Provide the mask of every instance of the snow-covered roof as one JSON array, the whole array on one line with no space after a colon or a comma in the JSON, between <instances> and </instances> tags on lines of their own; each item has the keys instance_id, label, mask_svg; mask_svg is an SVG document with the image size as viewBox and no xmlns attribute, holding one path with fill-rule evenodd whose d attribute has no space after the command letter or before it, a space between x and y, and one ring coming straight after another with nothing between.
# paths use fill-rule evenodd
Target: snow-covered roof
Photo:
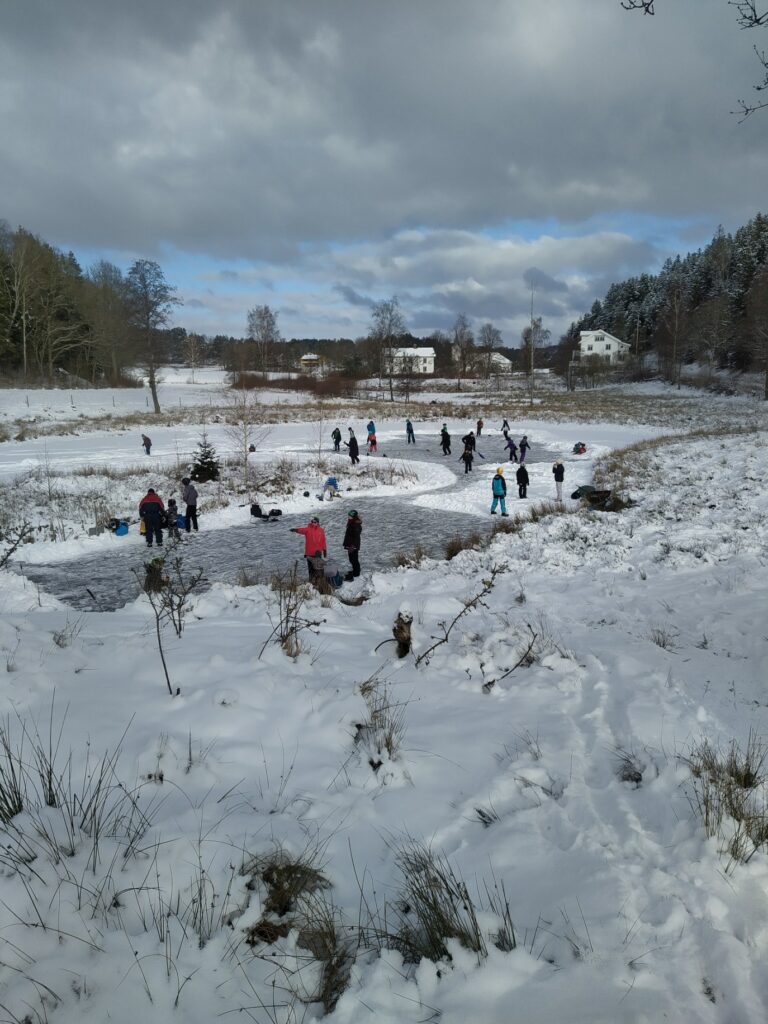
<instances>
[{"instance_id":1,"label":"snow-covered roof","mask_svg":"<svg viewBox=\"0 0 768 1024\"><path fill-rule=\"evenodd\" d=\"M316 354L312 353L307 353L301 356L301 361L319 361L320 357Z\"/></svg>"},{"instance_id":2,"label":"snow-covered roof","mask_svg":"<svg viewBox=\"0 0 768 1024\"><path fill-rule=\"evenodd\" d=\"M600 336L605 340L630 348L629 343L623 341L612 335L608 332L604 330L595 330L591 331L580 331L580 342L588 340L594 340L596 336Z\"/></svg>"},{"instance_id":3,"label":"snow-covered roof","mask_svg":"<svg viewBox=\"0 0 768 1024\"><path fill-rule=\"evenodd\" d=\"M491 362L502 366L506 365L511 366L511 360L507 357L502 354L503 353L493 352L490 357Z\"/></svg>"},{"instance_id":4,"label":"snow-covered roof","mask_svg":"<svg viewBox=\"0 0 768 1024\"><path fill-rule=\"evenodd\" d=\"M435 358L435 350L431 347L410 347L406 348L397 348L393 350L395 357L412 358Z\"/></svg>"}]
</instances>

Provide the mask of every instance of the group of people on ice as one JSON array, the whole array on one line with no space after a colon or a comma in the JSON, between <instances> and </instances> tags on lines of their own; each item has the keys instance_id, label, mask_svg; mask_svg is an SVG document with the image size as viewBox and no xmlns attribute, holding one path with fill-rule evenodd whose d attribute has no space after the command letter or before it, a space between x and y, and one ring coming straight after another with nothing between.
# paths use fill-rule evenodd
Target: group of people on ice
<instances>
[{"instance_id":1,"label":"group of people on ice","mask_svg":"<svg viewBox=\"0 0 768 1024\"><path fill-rule=\"evenodd\" d=\"M340 452L342 443L347 447L352 466L358 464L360 451L359 443L352 427L348 427L348 440L342 442L342 434L340 429L337 425L332 432L331 436L334 452ZM378 449L375 425L374 421L370 420L367 425L367 433L366 444L367 454L376 454Z\"/></svg>"},{"instance_id":2,"label":"group of people on ice","mask_svg":"<svg viewBox=\"0 0 768 1024\"><path fill-rule=\"evenodd\" d=\"M309 581L316 585L339 586L342 581L340 572L335 562L328 557L328 546L326 536L318 517L314 515L306 526L291 528L291 531L304 537L304 554L307 564ZM348 583L360 576L361 570L359 556L361 544L362 522L356 509L348 511L347 521L342 546L347 553L350 569L342 579Z\"/></svg>"},{"instance_id":3,"label":"group of people on ice","mask_svg":"<svg viewBox=\"0 0 768 1024\"><path fill-rule=\"evenodd\" d=\"M197 506L198 492L188 476L181 479L181 498L185 505L185 515L180 516L176 501L172 497L168 499L167 509L159 494L151 486L139 504L139 513L147 546L152 548L153 542L159 547L163 545L163 529L167 530L172 539L180 539L179 522L183 522L185 532L190 533L192 529L198 532Z\"/></svg>"}]
</instances>

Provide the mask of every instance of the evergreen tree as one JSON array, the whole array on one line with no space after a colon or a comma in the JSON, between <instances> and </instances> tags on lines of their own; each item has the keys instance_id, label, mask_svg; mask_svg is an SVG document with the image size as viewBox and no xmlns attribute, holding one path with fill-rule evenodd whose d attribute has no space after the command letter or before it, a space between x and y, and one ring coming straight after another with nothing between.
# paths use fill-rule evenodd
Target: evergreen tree
<instances>
[{"instance_id":1,"label":"evergreen tree","mask_svg":"<svg viewBox=\"0 0 768 1024\"><path fill-rule=\"evenodd\" d=\"M194 462L191 469L190 476L193 481L200 482L205 482L219 479L220 466L215 449L208 439L207 434L203 432Z\"/></svg>"}]
</instances>

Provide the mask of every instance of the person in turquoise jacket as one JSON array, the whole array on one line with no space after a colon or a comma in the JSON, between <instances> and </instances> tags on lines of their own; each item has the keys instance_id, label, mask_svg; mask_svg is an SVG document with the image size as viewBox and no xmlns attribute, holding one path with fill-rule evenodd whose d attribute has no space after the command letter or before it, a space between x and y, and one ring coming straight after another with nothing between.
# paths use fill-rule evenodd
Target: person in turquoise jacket
<instances>
[{"instance_id":1,"label":"person in turquoise jacket","mask_svg":"<svg viewBox=\"0 0 768 1024\"><path fill-rule=\"evenodd\" d=\"M500 503L502 516L508 516L506 509L506 482L503 473L503 468L498 466L496 474L492 481L492 492L493 498L491 510L491 515L496 514L497 505Z\"/></svg>"}]
</instances>

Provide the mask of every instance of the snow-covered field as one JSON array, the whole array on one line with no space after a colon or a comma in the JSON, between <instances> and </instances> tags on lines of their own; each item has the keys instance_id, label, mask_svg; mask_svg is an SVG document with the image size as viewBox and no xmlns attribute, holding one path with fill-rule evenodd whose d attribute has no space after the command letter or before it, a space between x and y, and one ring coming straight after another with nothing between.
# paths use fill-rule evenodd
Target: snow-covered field
<instances>
[{"instance_id":1,"label":"snow-covered field","mask_svg":"<svg viewBox=\"0 0 768 1024\"><path fill-rule=\"evenodd\" d=\"M148 597L110 613L75 613L12 572L0 574L1 709L6 747L0 750L0 1019L11 1021L201 1022L243 1020L289 1024L322 1018L337 1024L424 1022L637 1024L663 1021L753 1024L768 1017L768 826L763 752L768 723L768 583L768 429L762 407L734 400L731 420L755 431L654 441L660 427L635 426L628 392L626 425L524 423L531 438L566 457L566 492L590 475L593 459L634 441L651 439L623 462L621 487L636 503L617 515L568 506L451 560L375 574L348 589L359 605L310 593L291 621L282 596L268 588L217 585L191 599L180 638L167 622L160 631L174 698L167 691ZM0 445L5 480L47 457L69 467L140 462L134 435L100 432ZM454 500L448 467L432 466L410 488L434 528ZM302 452L317 426L284 423L264 442L272 456ZM462 511L485 516L496 454L462 496ZM156 435L157 464L174 465L177 443L191 449L198 433ZM412 616L413 652L400 660L390 637L397 613ZM712 423L712 398L692 394L688 427ZM531 485L554 496L548 464L535 465ZM22 773L21 810L13 805L12 764ZM567 454L577 438L588 442L588 460L575 461ZM380 424L380 442L402 430L395 422ZM376 524L365 522L362 546L375 544ZM52 755L54 775L34 766ZM112 538L71 541L83 549Z\"/></svg>"}]
</instances>

